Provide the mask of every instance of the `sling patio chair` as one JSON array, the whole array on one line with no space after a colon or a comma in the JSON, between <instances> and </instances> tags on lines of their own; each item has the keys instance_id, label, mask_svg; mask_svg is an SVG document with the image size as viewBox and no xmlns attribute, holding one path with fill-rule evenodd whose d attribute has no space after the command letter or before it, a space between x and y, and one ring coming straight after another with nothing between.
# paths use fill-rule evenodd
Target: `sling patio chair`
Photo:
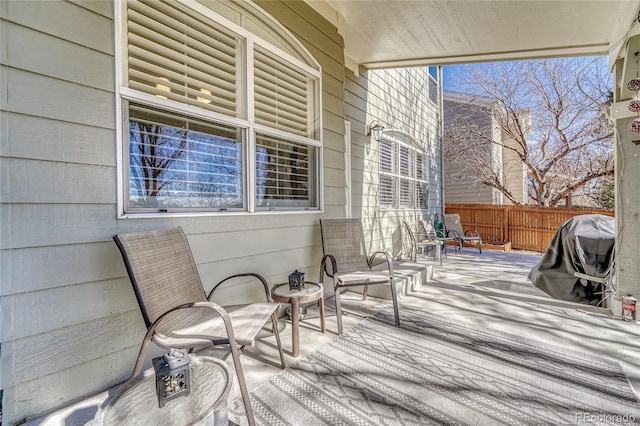
<instances>
[{"instance_id":1,"label":"sling patio chair","mask_svg":"<svg viewBox=\"0 0 640 426\"><path fill-rule=\"evenodd\" d=\"M150 341L165 349L188 349L192 351L218 345L228 345L231 354L249 425L255 423L239 355L245 347L254 345L258 333L270 319L277 343L282 369L286 367L277 324L279 304L272 301L267 281L257 273L243 273L230 276L221 281L206 295L186 236L181 228L175 228L115 235L113 238L121 253L147 328L131 377L135 377L140 373ZM266 301L225 308L211 301L213 293L224 284L228 284L238 278L259 282L265 293Z\"/></svg>"},{"instance_id":2,"label":"sling patio chair","mask_svg":"<svg viewBox=\"0 0 640 426\"><path fill-rule=\"evenodd\" d=\"M433 237L441 243L441 253L444 253L444 257L447 258L447 248L448 242L455 242L456 244L454 247L456 254L458 249L457 242L457 238L451 236L447 236L444 229L444 225L442 225L442 230L435 227L432 222L425 220L420 220L422 230L417 234L423 238L429 238Z\"/></svg>"},{"instance_id":3,"label":"sling patio chair","mask_svg":"<svg viewBox=\"0 0 640 426\"><path fill-rule=\"evenodd\" d=\"M323 251L323 257L321 262L319 282L323 283L324 273L333 279L338 330L339 335L343 335L342 312L340 302L340 289L358 286L364 286L362 301L366 299L368 286L376 284L390 284L396 325L400 325L397 297L392 258L388 252L379 251L367 256L362 225L359 219L320 219ZM385 259L381 262L387 266L385 270L372 270L375 260L379 256Z\"/></svg>"},{"instance_id":4,"label":"sling patio chair","mask_svg":"<svg viewBox=\"0 0 640 426\"><path fill-rule=\"evenodd\" d=\"M411 227L407 222L402 221L405 232L409 238L410 246L410 258L413 262L417 262L417 254L419 250L424 257L426 255L425 251L430 247L433 249L434 263L437 259L442 266L442 260L441 253L442 243L434 237L435 235L416 234L412 231Z\"/></svg>"},{"instance_id":5,"label":"sling patio chair","mask_svg":"<svg viewBox=\"0 0 640 426\"><path fill-rule=\"evenodd\" d=\"M444 219L447 236L457 239L460 252L462 252L463 243L468 242L474 243L477 245L480 254L482 253L481 248L482 244L482 240L477 230L471 230L463 231L459 214L444 214Z\"/></svg>"}]
</instances>

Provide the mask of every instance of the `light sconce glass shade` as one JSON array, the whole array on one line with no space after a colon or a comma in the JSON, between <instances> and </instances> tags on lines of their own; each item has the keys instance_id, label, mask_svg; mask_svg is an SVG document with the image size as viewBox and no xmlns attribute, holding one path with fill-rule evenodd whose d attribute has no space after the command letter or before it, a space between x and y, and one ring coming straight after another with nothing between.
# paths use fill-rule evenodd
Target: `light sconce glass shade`
<instances>
[{"instance_id":1,"label":"light sconce glass shade","mask_svg":"<svg viewBox=\"0 0 640 426\"><path fill-rule=\"evenodd\" d=\"M367 126L366 132L366 136L373 136L373 137L377 142L381 142L383 132L385 128L379 121L375 120L371 124Z\"/></svg>"}]
</instances>

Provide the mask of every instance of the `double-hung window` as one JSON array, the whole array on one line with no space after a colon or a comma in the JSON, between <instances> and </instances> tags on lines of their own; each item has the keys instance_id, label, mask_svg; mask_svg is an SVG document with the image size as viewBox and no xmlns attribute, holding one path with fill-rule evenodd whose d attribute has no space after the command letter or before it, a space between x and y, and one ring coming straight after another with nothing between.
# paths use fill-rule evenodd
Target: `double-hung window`
<instances>
[{"instance_id":1,"label":"double-hung window","mask_svg":"<svg viewBox=\"0 0 640 426\"><path fill-rule=\"evenodd\" d=\"M380 152L379 163L379 201L381 209L428 209L428 157L415 139L406 134L396 131L386 131L383 135L379 145Z\"/></svg>"},{"instance_id":2,"label":"double-hung window","mask_svg":"<svg viewBox=\"0 0 640 426\"><path fill-rule=\"evenodd\" d=\"M252 212L264 210L316 210L320 208L320 164L321 134L320 111L321 70L316 61L287 30L250 2L197 2L192 0L150 1L129 0L119 4L120 40L118 98L122 127L119 148L121 166L119 201L121 214L177 213L229 211Z\"/></svg>"}]
</instances>

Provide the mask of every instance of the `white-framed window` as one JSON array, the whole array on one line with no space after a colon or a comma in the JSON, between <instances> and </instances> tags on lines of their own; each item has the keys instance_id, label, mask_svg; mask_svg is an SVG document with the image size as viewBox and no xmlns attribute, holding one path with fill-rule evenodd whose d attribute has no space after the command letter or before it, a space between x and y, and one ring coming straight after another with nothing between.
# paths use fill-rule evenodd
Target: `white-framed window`
<instances>
[{"instance_id":1,"label":"white-framed window","mask_svg":"<svg viewBox=\"0 0 640 426\"><path fill-rule=\"evenodd\" d=\"M438 103L438 94L439 90L438 85L438 66L429 66L428 69L429 78L428 97L431 102L437 105Z\"/></svg>"},{"instance_id":2,"label":"white-framed window","mask_svg":"<svg viewBox=\"0 0 640 426\"><path fill-rule=\"evenodd\" d=\"M428 182L429 170L428 157L419 143L409 135L398 131L385 131L379 144L379 180L379 204L381 209L413 209L420 210L428 208Z\"/></svg>"},{"instance_id":3,"label":"white-framed window","mask_svg":"<svg viewBox=\"0 0 640 426\"><path fill-rule=\"evenodd\" d=\"M321 207L320 152L322 146L320 112L321 68L304 47L283 27L250 2L214 2L202 3L192 0L128 0L118 4L118 73L117 91L121 130L119 134L119 209L122 215L229 211L252 212L264 210L317 210Z\"/></svg>"}]
</instances>

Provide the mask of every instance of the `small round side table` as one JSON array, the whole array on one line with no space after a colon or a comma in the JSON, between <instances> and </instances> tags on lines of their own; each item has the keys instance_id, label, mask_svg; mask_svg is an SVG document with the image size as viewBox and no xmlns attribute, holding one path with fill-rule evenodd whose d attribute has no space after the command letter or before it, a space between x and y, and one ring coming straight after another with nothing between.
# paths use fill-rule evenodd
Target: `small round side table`
<instances>
[{"instance_id":1,"label":"small round side table","mask_svg":"<svg viewBox=\"0 0 640 426\"><path fill-rule=\"evenodd\" d=\"M299 308L301 303L306 303L315 301L319 301L319 309L322 333L326 332L325 331L324 304L324 297L322 284L311 282L305 282L305 287L300 290L290 290L288 282L275 285L271 290L271 295L274 301L291 304L292 336L292 355L295 357L299 356Z\"/></svg>"},{"instance_id":2,"label":"small round side table","mask_svg":"<svg viewBox=\"0 0 640 426\"><path fill-rule=\"evenodd\" d=\"M191 378L191 390L190 394L169 401L163 408L159 408L156 392L155 373L152 367L127 382L106 400L99 409L91 426L132 425L156 425L187 424L228 425L227 403L232 381L227 364L216 358L208 356L198 356L191 354L190 372Z\"/></svg>"}]
</instances>

